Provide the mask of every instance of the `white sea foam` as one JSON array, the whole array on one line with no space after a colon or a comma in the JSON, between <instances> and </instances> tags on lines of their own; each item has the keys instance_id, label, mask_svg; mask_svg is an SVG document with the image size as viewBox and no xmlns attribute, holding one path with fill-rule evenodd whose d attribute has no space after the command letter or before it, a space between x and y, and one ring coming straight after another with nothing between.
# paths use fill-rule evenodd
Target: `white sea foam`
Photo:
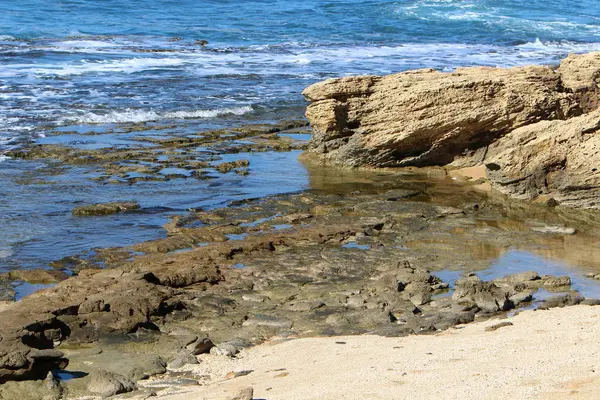
<instances>
[{"instance_id":1,"label":"white sea foam","mask_svg":"<svg viewBox=\"0 0 600 400\"><path fill-rule=\"evenodd\" d=\"M11 158L5 155L0 154L0 162L2 162L6 161L10 159ZM2 252L4 252L0 250L0 258L2 258ZM11 254L7 254L9 255L5 256L6 257Z\"/></svg>"},{"instance_id":2,"label":"white sea foam","mask_svg":"<svg viewBox=\"0 0 600 400\"><path fill-rule=\"evenodd\" d=\"M141 57L135 58L113 61L91 62L84 62L80 64L63 64L49 65L38 68L32 68L31 71L35 74L41 76L57 76L80 75L90 73L132 73L149 70L176 67L182 65L185 61L179 58L146 58Z\"/></svg>"},{"instance_id":3,"label":"white sea foam","mask_svg":"<svg viewBox=\"0 0 600 400\"><path fill-rule=\"evenodd\" d=\"M211 110L178 111L162 112L157 112L153 110L144 110L128 109L121 111L114 111L107 114L103 114L87 113L80 117L73 119L62 121L68 123L93 124L126 123L138 123L163 120L168 119L197 119L214 118L219 116L231 114L234 115L242 115L253 111L252 106L244 106L242 107L217 109Z\"/></svg>"}]
</instances>

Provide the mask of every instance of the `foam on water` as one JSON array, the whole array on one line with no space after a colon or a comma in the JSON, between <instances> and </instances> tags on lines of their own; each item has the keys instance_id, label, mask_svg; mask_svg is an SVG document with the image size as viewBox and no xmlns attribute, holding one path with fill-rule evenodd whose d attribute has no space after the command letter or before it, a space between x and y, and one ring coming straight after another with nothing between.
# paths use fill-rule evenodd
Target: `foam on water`
<instances>
[{"instance_id":1,"label":"foam on water","mask_svg":"<svg viewBox=\"0 0 600 400\"><path fill-rule=\"evenodd\" d=\"M69 64L63 65L59 64L51 66L37 67L30 69L33 74L45 76L50 75L58 76L77 75L93 73L99 73L103 74L110 73L125 73L130 74L135 72L176 67L183 64L184 60L176 58L144 58L140 57L138 58L110 61L88 62L84 60L81 64Z\"/></svg>"},{"instance_id":2,"label":"foam on water","mask_svg":"<svg viewBox=\"0 0 600 400\"><path fill-rule=\"evenodd\" d=\"M128 109L121 111L114 111L103 115L92 113L88 113L78 118L64 121L64 123L95 124L126 123L137 123L175 119L196 119L213 118L227 114L242 115L253 111L252 106L245 106L241 107L208 110L178 111L160 112L149 110L140 110Z\"/></svg>"}]
</instances>

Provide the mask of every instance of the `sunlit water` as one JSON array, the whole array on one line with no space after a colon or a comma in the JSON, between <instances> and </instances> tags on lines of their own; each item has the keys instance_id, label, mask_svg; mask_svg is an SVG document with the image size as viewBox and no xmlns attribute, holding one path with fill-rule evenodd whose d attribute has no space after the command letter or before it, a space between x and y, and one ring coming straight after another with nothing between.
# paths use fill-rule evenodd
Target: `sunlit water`
<instances>
[{"instance_id":1,"label":"sunlit water","mask_svg":"<svg viewBox=\"0 0 600 400\"><path fill-rule=\"evenodd\" d=\"M242 155L251 161L252 172L249 176L225 175L214 181L175 180L168 182L145 182L130 186L101 185L89 180L89 171L79 167L50 177L47 162L10 160L4 152L34 141L45 143L77 142L79 135L92 129L101 133L120 124L153 121L175 125L177 135L192 127L195 131L222 126L301 117L305 106L301 89L319 80L342 75L397 72L413 68L430 67L447 71L463 65L509 66L536 63L555 63L570 52L600 51L600 7L596 1L518 0L329 1L151 0L130 1L104 0L25 0L0 2L0 270L46 266L50 261L97 247L126 245L164 235L160 228L169 216L193 207L219 207L231 200L297 191L311 187L308 173L296 159L298 152ZM94 218L75 218L69 213L75 205L129 199L141 202L141 212ZM95 148L129 144L126 134L82 137L79 147ZM58 138L49 134L56 130L75 132ZM23 179L40 178L37 184L22 184ZM225 156L224 162L242 156Z\"/></svg>"}]
</instances>

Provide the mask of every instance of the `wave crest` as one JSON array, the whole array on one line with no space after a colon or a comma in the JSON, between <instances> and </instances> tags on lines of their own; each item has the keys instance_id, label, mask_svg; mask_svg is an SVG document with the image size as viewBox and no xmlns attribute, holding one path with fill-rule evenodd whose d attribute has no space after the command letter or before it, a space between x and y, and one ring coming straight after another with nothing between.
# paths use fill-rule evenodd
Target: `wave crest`
<instances>
[{"instance_id":1,"label":"wave crest","mask_svg":"<svg viewBox=\"0 0 600 400\"><path fill-rule=\"evenodd\" d=\"M243 115L253 111L252 106L244 106L240 107L206 110L179 111L159 112L152 110L145 110L127 109L120 111L115 111L105 114L86 113L80 117L66 121L65 122L85 124L133 123L138 123L165 120L168 119L206 119L230 114L235 115Z\"/></svg>"}]
</instances>

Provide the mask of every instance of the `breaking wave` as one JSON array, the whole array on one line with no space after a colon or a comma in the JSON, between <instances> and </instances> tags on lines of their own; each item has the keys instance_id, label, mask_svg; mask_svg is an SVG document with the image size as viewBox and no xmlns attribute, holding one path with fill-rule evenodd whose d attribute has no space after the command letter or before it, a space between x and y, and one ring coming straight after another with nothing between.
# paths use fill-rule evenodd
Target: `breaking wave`
<instances>
[{"instance_id":1,"label":"breaking wave","mask_svg":"<svg viewBox=\"0 0 600 400\"><path fill-rule=\"evenodd\" d=\"M87 113L77 118L64 121L68 123L93 124L126 123L138 123L174 119L200 119L213 118L225 115L243 115L253 111L252 106L244 106L240 107L216 109L210 110L177 111L161 112L157 112L153 110L146 110L126 109L122 111L115 111L105 114Z\"/></svg>"}]
</instances>

